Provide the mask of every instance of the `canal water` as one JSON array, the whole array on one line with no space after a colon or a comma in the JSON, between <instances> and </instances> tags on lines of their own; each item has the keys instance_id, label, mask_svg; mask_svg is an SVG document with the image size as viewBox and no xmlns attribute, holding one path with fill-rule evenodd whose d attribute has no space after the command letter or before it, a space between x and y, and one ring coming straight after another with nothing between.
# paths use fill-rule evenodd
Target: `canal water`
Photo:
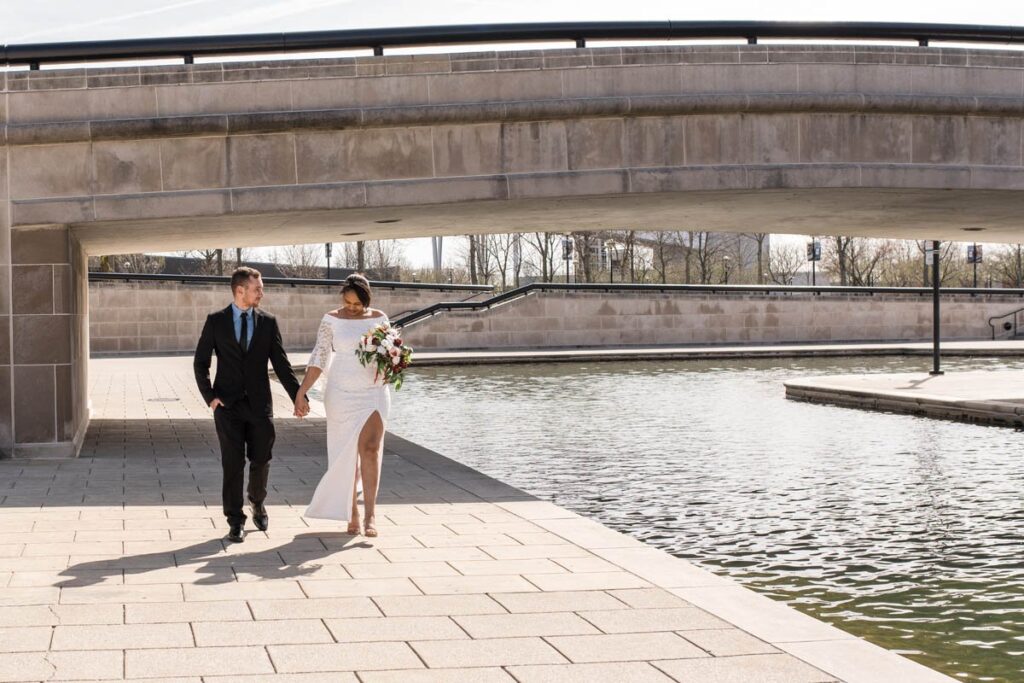
<instances>
[{"instance_id":1,"label":"canal water","mask_svg":"<svg viewBox=\"0 0 1024 683\"><path fill-rule=\"evenodd\" d=\"M848 359L504 365L416 369L395 397L390 430L528 492L636 537L933 668L969 681L1023 681L1024 671L1024 435L1013 430L792 402L784 398L785 379L829 374L926 371L928 359L866 358ZM1024 369L1024 361L954 360L945 369Z\"/></svg>"}]
</instances>

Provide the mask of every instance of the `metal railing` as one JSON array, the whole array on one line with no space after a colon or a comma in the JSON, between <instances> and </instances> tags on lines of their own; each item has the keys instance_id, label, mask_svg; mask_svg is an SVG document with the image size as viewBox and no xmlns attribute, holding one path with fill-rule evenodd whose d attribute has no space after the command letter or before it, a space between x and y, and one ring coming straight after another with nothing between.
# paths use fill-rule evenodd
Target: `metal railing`
<instances>
[{"instance_id":1,"label":"metal railing","mask_svg":"<svg viewBox=\"0 0 1024 683\"><path fill-rule=\"evenodd\" d=\"M128 273L90 271L88 277L90 282L108 281L173 282L185 284L230 284L230 276L170 274ZM439 291L450 291L478 293L493 292L494 287L489 285L444 284L370 280L372 287L387 289L413 289ZM263 277L264 284L295 286L318 286L339 287L345 281L341 279L320 279Z\"/></svg>"},{"instance_id":2,"label":"metal railing","mask_svg":"<svg viewBox=\"0 0 1024 683\"><path fill-rule=\"evenodd\" d=\"M998 326L1005 332L1012 332L1011 337L1017 337L1019 329L1019 321L1022 313L1024 313L1024 308L1019 308L1011 312L997 316L993 316L988 319L988 323L992 330L992 339L995 340L997 335L997 328L996 321L1011 318L1011 320L1006 320Z\"/></svg>"},{"instance_id":3,"label":"metal railing","mask_svg":"<svg viewBox=\"0 0 1024 683\"><path fill-rule=\"evenodd\" d=\"M697 292L713 294L729 293L784 294L851 294L865 296L873 296L877 294L901 294L932 298L933 292L932 288L916 287L791 286L755 285L630 284L602 283L532 283L479 301L451 302L436 303L404 316L396 318L393 323L399 326L414 324L441 313L451 311L473 311L486 310L538 292L559 291L618 293L643 292ZM1024 299L1024 289L943 288L941 294L978 296L988 294L1008 295Z\"/></svg>"},{"instance_id":4,"label":"metal railing","mask_svg":"<svg viewBox=\"0 0 1024 683\"><path fill-rule=\"evenodd\" d=\"M580 48L586 47L588 40L658 40L739 39L755 45L760 39L794 39L910 41L924 47L935 41L966 43L1013 44L1024 43L1024 27L954 24L868 22L667 21L629 22L571 22L458 25L201 36L5 45L0 48L0 61L5 65L28 65L35 70L45 63L138 59L180 58L191 64L196 56L218 56L283 52L303 52L360 49L371 49L380 56L385 48L496 43L523 43L553 41L570 41Z\"/></svg>"}]
</instances>

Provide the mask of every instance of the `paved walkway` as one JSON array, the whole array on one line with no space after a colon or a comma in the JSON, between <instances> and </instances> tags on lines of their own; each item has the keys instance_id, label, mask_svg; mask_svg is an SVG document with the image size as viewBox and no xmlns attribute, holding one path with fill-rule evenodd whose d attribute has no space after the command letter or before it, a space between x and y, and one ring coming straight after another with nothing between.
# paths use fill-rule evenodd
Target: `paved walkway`
<instances>
[{"instance_id":1,"label":"paved walkway","mask_svg":"<svg viewBox=\"0 0 1024 683\"><path fill-rule=\"evenodd\" d=\"M1024 424L1024 372L1017 370L992 370L988 371L959 371L937 376L921 373L870 374L817 377L786 382L787 398L858 408L899 412L953 420L1018 427Z\"/></svg>"},{"instance_id":2,"label":"paved walkway","mask_svg":"<svg viewBox=\"0 0 1024 683\"><path fill-rule=\"evenodd\" d=\"M226 545L219 505L220 472L213 424L193 387L188 359L136 359L93 363L93 420L81 457L73 460L0 461L0 682L147 679L178 682L447 681L725 681L793 683L827 681L946 681L950 679L617 532L505 485L435 453L389 435L386 444L378 539L348 537L335 524L302 519L301 512L324 468L324 420L280 420L271 477L269 532L251 532L243 545Z\"/></svg>"}]
</instances>

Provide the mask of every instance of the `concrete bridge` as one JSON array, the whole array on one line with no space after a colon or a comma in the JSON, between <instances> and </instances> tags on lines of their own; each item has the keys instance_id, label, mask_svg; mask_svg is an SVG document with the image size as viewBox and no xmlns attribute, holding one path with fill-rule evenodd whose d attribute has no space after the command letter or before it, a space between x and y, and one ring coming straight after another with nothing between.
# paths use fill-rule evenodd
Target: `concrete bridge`
<instances>
[{"instance_id":1,"label":"concrete bridge","mask_svg":"<svg viewBox=\"0 0 1024 683\"><path fill-rule=\"evenodd\" d=\"M509 231L602 229L628 227L868 235L961 240L980 228L985 241L1019 241L1024 195L1024 53L923 47L702 45L564 50L7 72L0 75L0 448L6 454L74 454L87 425L86 378L88 351L85 256L100 253Z\"/></svg>"}]
</instances>

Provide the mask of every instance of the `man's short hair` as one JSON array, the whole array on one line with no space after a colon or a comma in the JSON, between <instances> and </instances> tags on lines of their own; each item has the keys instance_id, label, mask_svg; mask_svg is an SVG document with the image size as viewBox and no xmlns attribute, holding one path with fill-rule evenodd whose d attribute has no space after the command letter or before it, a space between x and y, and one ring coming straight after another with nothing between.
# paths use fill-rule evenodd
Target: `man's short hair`
<instances>
[{"instance_id":1,"label":"man's short hair","mask_svg":"<svg viewBox=\"0 0 1024 683\"><path fill-rule=\"evenodd\" d=\"M251 279L261 277L260 271L250 267L244 266L240 266L233 271L231 279L231 290L233 295L237 287L246 287Z\"/></svg>"}]
</instances>

